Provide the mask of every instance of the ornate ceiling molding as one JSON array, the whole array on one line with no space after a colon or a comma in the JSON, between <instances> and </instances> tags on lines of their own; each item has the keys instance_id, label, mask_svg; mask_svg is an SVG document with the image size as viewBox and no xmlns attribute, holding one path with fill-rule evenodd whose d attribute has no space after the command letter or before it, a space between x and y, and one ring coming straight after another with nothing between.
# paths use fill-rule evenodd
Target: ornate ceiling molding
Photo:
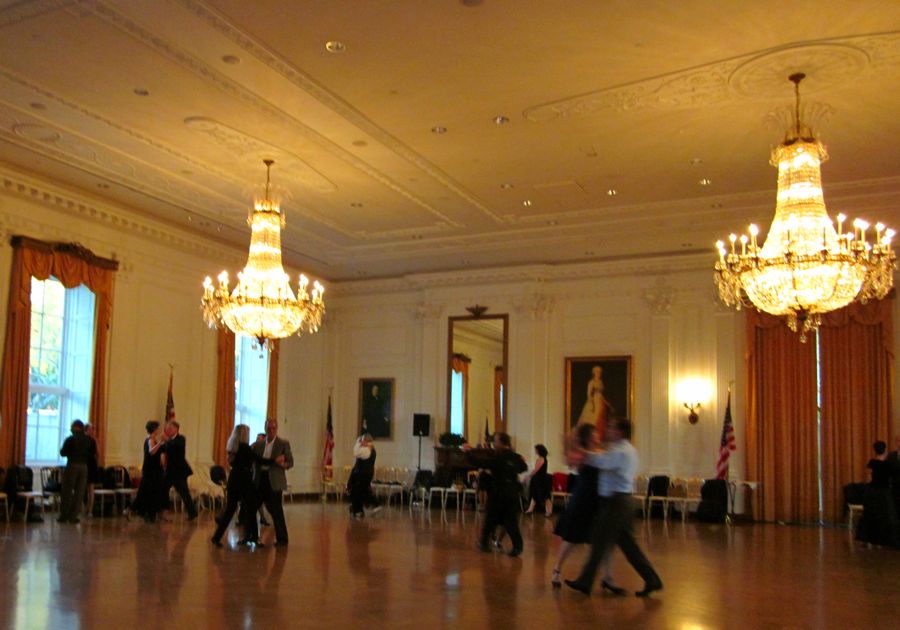
<instances>
[{"instance_id":1,"label":"ornate ceiling molding","mask_svg":"<svg viewBox=\"0 0 900 630\"><path fill-rule=\"evenodd\" d=\"M0 28L12 26L43 14L66 8L71 5L75 4L75 0L33 0L26 2L22 1L18 2L14 2L10 5L5 7L0 10Z\"/></svg>"},{"instance_id":2,"label":"ornate ceiling molding","mask_svg":"<svg viewBox=\"0 0 900 630\"><path fill-rule=\"evenodd\" d=\"M225 17L200 0L178 0L179 3L224 36L283 77L377 141L453 193L496 223L503 223L504 219L492 210L472 193L441 170L380 127L344 100L326 89L319 83L285 59L233 24Z\"/></svg>"},{"instance_id":3,"label":"ornate ceiling molding","mask_svg":"<svg viewBox=\"0 0 900 630\"><path fill-rule=\"evenodd\" d=\"M65 191L55 186L48 185L16 171L5 165L0 164L0 193L21 198L90 222L95 222L137 237L164 244L187 254L202 258L228 262L233 265L240 265L246 256L237 249L205 243L194 235L164 225L158 222L138 217L131 212L119 210L69 191Z\"/></svg>"},{"instance_id":4,"label":"ornate ceiling molding","mask_svg":"<svg viewBox=\"0 0 900 630\"><path fill-rule=\"evenodd\" d=\"M585 280L631 275L644 276L668 273L709 271L712 258L709 254L693 254L677 257L658 257L635 260L624 260L554 265L532 265L407 275L390 279L339 281L329 284L329 292L336 296L349 296L388 293L393 292L397 293L465 286Z\"/></svg>"},{"instance_id":5,"label":"ornate ceiling molding","mask_svg":"<svg viewBox=\"0 0 900 630\"><path fill-rule=\"evenodd\" d=\"M387 175L314 130L280 108L214 70L210 66L152 33L136 22L99 0L80 0L80 5L92 11L95 15L184 68L192 72L237 100L254 108L277 121L368 176L438 219L438 226L462 227L457 221L426 201L418 197ZM186 6L201 17L207 17L226 37L230 33L234 41L252 53L263 50L248 37L240 33L204 5L188 1ZM383 238L379 232L362 232L356 235L346 228L342 231L347 235L363 239ZM318 214L309 216L312 220L321 221L322 217Z\"/></svg>"},{"instance_id":6,"label":"ornate ceiling molding","mask_svg":"<svg viewBox=\"0 0 900 630\"><path fill-rule=\"evenodd\" d=\"M204 136L211 142L248 163L260 163L265 158L273 158L278 165L279 177L303 187L321 192L334 192L338 187L298 156L290 151L251 136L211 118L195 116L186 118L184 122L187 128Z\"/></svg>"},{"instance_id":7,"label":"ornate ceiling molding","mask_svg":"<svg viewBox=\"0 0 900 630\"><path fill-rule=\"evenodd\" d=\"M893 66L900 57L900 32L885 33L796 43L751 53L628 84L607 88L531 107L522 114L532 122L548 122L554 119L595 114L608 110L623 112L647 109L680 109L712 106L739 98L762 99L785 96L784 80L790 73L802 70L809 76L804 88L809 95L823 88L847 83L882 67Z\"/></svg>"}]
</instances>

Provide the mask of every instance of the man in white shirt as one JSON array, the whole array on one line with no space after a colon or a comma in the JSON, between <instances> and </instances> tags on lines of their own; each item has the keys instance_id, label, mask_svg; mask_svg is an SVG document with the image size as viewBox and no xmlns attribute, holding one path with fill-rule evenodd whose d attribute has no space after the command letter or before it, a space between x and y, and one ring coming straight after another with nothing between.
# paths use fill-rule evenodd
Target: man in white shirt
<instances>
[{"instance_id":1,"label":"man in white shirt","mask_svg":"<svg viewBox=\"0 0 900 630\"><path fill-rule=\"evenodd\" d=\"M595 579L597 569L609 555L614 545L618 545L631 565L645 581L644 589L635 593L639 597L644 597L663 588L662 581L634 539L631 523L634 511L632 497L634 477L638 469L638 454L629 440L631 434L630 420L609 418L606 427L606 439L610 446L604 452L586 452L586 464L600 469L598 484L599 505L593 525L591 554L577 580L566 580L567 586L589 595Z\"/></svg>"}]
</instances>

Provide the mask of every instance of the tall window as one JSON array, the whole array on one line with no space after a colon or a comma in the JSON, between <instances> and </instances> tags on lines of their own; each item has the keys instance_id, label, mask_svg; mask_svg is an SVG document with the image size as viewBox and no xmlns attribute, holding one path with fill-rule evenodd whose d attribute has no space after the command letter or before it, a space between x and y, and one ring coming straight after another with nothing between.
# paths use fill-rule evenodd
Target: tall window
<instances>
[{"instance_id":1,"label":"tall window","mask_svg":"<svg viewBox=\"0 0 900 630\"><path fill-rule=\"evenodd\" d=\"M93 362L95 295L84 285L68 290L54 277L44 281L32 278L31 289L32 304L29 385L29 400L26 430L26 464L61 464L59 449L74 419L88 420Z\"/></svg>"},{"instance_id":2,"label":"tall window","mask_svg":"<svg viewBox=\"0 0 900 630\"><path fill-rule=\"evenodd\" d=\"M257 434L264 432L268 398L269 354L267 350L259 348L255 339L240 335L235 340L235 424L245 424L250 427L251 443Z\"/></svg>"}]
</instances>

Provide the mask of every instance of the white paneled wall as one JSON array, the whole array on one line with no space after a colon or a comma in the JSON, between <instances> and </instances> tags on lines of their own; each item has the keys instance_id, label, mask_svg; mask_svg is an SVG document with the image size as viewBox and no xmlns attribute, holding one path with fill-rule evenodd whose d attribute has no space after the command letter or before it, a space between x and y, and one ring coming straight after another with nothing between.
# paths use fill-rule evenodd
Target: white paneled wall
<instances>
[{"instance_id":1,"label":"white paneled wall","mask_svg":"<svg viewBox=\"0 0 900 630\"><path fill-rule=\"evenodd\" d=\"M733 475L744 475L745 346L743 316L720 307L715 299L710 256L674 259L427 274L393 280L341 283L329 285L326 324L321 332L282 342L278 414L281 435L292 441L296 467L288 475L295 492L317 492L328 396L332 395L337 468L352 462L351 447L358 430L359 378L395 378L393 439L376 444L380 465L416 467L419 441L412 434L413 413L429 413L432 418L432 435L423 440L422 465L431 468L437 435L446 430L448 316L466 315L465 307L482 303L492 314L509 313L508 417L515 446L531 459L535 442L548 445L552 470L562 469L565 357L621 355L633 356L635 443L641 455L643 471L681 476L710 476L714 471L728 383L734 381L732 404L739 448L733 456ZM247 253L193 235L9 171L0 197L0 226L5 234L0 253L0 278L8 278L11 258L8 237L19 233L41 239L80 242L102 256L118 258L123 265L117 275L110 346L107 462L139 464L144 421L163 415L169 364L175 364L175 404L192 462L211 462L215 384L216 336L202 322L199 306L201 279L222 269L238 270ZM707 380L710 394L702 403L699 422L692 426L676 393L680 381L687 378ZM0 315L5 321L6 287L0 288Z\"/></svg>"}]
</instances>

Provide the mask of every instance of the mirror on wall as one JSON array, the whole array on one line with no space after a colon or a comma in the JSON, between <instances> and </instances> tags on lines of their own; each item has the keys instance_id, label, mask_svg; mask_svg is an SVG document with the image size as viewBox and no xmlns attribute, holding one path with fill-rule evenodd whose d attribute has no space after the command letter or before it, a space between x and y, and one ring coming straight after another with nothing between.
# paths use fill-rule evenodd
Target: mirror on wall
<instances>
[{"instance_id":1,"label":"mirror on wall","mask_svg":"<svg viewBox=\"0 0 900 630\"><path fill-rule=\"evenodd\" d=\"M447 431L464 435L471 444L483 443L485 432L506 431L507 385L508 314L449 317Z\"/></svg>"}]
</instances>

